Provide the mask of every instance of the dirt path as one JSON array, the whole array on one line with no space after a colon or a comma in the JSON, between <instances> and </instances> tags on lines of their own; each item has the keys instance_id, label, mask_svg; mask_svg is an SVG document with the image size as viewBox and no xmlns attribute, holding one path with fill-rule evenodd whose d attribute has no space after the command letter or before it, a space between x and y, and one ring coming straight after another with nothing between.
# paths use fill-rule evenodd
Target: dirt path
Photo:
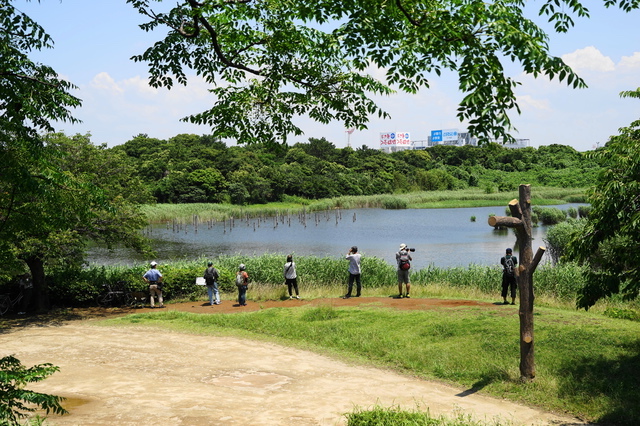
<instances>
[{"instance_id":1,"label":"dirt path","mask_svg":"<svg viewBox=\"0 0 640 426\"><path fill-rule=\"evenodd\" d=\"M49 424L67 425L345 425L344 414L353 410L354 406L369 407L374 405L428 408L433 415L451 414L458 410L472 414L477 419L491 420L497 418L519 424L581 424L577 420L558 416L508 402L379 369L352 365L309 352L272 344L235 338L192 335L138 328L123 328L95 326L96 319L103 312L93 311L91 317L82 320L40 323L32 318L29 326L15 322L0 333L0 356L14 354L26 365L49 362L60 367L60 371L39 384L31 385L31 389L67 397L65 405L70 415L48 417ZM165 308L196 312L219 313L282 306L328 303L336 305L372 304L396 307L400 309L430 309L470 304L486 305L488 309L516 309L469 301L448 301L429 299L354 298L348 299L251 303L245 308L226 301L220 306L210 307L198 302L169 305Z\"/></svg>"}]
</instances>

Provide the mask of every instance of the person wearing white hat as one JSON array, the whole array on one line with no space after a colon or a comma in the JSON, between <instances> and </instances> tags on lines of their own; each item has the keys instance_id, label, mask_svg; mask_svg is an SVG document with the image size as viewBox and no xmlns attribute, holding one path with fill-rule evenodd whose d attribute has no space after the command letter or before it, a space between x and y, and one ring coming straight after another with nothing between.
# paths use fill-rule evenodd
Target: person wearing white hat
<instances>
[{"instance_id":1,"label":"person wearing white hat","mask_svg":"<svg viewBox=\"0 0 640 426\"><path fill-rule=\"evenodd\" d=\"M248 287L248 281L249 277L246 271L246 267L244 264L240 264L236 273L236 284L238 288L238 302L239 306L247 306L246 299L246 294Z\"/></svg>"},{"instance_id":2,"label":"person wearing white hat","mask_svg":"<svg viewBox=\"0 0 640 426\"><path fill-rule=\"evenodd\" d=\"M399 250L396 254L397 268L397 273L399 294L398 298L403 298L403 284L407 285L406 286L406 292L404 296L406 298L410 298L410 276L409 278L410 262L412 261L412 257L410 256L409 251L406 244L402 243L400 246Z\"/></svg>"},{"instance_id":3,"label":"person wearing white hat","mask_svg":"<svg viewBox=\"0 0 640 426\"><path fill-rule=\"evenodd\" d=\"M157 264L154 260L150 264L150 268L143 276L144 281L149 284L150 302L150 307L155 308L154 299L156 295L158 298L159 308L163 308L162 282L163 278L161 272L157 270Z\"/></svg>"}]
</instances>

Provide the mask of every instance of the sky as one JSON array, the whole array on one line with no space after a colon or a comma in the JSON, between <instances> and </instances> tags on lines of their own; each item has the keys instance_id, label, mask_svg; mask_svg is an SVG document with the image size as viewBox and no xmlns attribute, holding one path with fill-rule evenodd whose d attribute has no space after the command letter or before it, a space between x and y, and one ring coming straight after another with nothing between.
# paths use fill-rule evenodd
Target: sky
<instances>
[{"instance_id":1,"label":"sky","mask_svg":"<svg viewBox=\"0 0 640 426\"><path fill-rule=\"evenodd\" d=\"M147 64L133 62L131 58L162 38L163 32L146 33L138 27L147 20L123 0L13 0L14 6L38 22L54 40L54 48L31 54L32 59L52 67L63 77L79 87L73 93L84 101L82 106L72 112L81 124L58 123L55 128L69 135L90 133L93 144L119 145L142 133L158 139L168 139L181 133L210 134L210 127L180 122L180 118L209 109L213 101L207 85L194 75L186 87L177 85L170 90L149 87ZM515 90L522 114L512 114L515 138L529 139L532 147L554 144L570 145L579 151L587 151L602 145L621 128L640 118L640 103L637 99L621 98L618 93L640 87L640 11L625 13L616 8L605 9L600 1L584 1L591 13L591 19L576 18L576 26L566 34L556 34L542 18L536 21L548 32L551 55L560 57L586 81L588 89L575 89L557 81L525 75L516 65L505 64L506 73L523 83ZM325 138L340 148L346 146L379 148L380 133L409 132L413 141L426 140L432 130L449 129L466 130L466 125L457 119L456 110L461 98L456 75L448 74L430 81L431 87L413 95L400 93L377 98L380 106L392 116L389 120L372 117L367 129L348 134L341 123L320 124L304 118L295 119L305 135L290 138L288 143L305 142L310 138ZM528 7L541 7L541 0L530 1Z\"/></svg>"}]
</instances>

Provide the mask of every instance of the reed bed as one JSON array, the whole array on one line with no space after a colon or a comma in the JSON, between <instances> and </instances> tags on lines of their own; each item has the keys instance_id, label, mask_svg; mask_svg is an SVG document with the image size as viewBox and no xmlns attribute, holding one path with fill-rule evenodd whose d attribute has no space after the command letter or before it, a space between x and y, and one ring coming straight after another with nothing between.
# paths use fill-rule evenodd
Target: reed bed
<instances>
[{"instance_id":1,"label":"reed bed","mask_svg":"<svg viewBox=\"0 0 640 426\"><path fill-rule=\"evenodd\" d=\"M345 196L328 199L314 200L304 200L298 199L287 202L261 205L241 206L226 204L195 203L191 204L167 204L145 205L142 209L150 223L165 223L173 221L190 222L197 218L200 222L213 221L219 222L234 219L262 218L295 215L302 213L337 210L342 209L371 208L401 209L408 208L450 208L506 205L510 200L518 197L518 191L512 191L487 194L479 188L451 191L426 191L401 194L386 194L367 196ZM585 202L585 190L578 188L553 188L541 187L534 190L532 201L534 205L562 204L568 202Z\"/></svg>"},{"instance_id":2,"label":"reed bed","mask_svg":"<svg viewBox=\"0 0 640 426\"><path fill-rule=\"evenodd\" d=\"M204 258L193 261L176 261L160 264L159 268L165 276L165 293L168 299L187 299L194 300L204 297L205 288L195 285L195 278L202 275L210 259L220 272L220 289L233 297L236 290L234 280L239 264L244 264L250 277L251 287L249 297L253 300L277 300L285 297L283 271L286 255L273 253L256 256L222 256L211 259ZM502 271L499 265L488 266L474 265L463 267L441 268L429 264L427 268L411 270L412 294L416 297L467 298L483 300L499 300ZM146 287L141 277L148 267L144 264L130 266L91 266L75 274L65 273L59 276L52 276L52 296L59 305L75 306L91 302L100 291L103 284L126 280L134 290L142 290ZM294 256L301 294L306 298L334 297L344 294L348 276L346 260L340 257ZM539 266L534 275L534 289L538 306L574 307L577 293L583 286L582 267L570 263L553 266L548 264ZM389 296L397 293L396 267L381 259L364 256L362 262L363 295L368 296ZM618 310L629 307L636 309L635 303L622 301L615 296L601 302L592 309L605 311L609 306Z\"/></svg>"}]
</instances>

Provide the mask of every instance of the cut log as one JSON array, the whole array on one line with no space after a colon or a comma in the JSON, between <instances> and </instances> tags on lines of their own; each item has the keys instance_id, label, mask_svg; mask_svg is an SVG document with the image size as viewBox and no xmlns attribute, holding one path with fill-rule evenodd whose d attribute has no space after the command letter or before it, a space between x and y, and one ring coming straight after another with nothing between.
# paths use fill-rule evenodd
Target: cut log
<instances>
[{"instance_id":1,"label":"cut log","mask_svg":"<svg viewBox=\"0 0 640 426\"><path fill-rule=\"evenodd\" d=\"M516 228L522 226L522 222L519 218L504 216L493 216L488 218L488 224L494 227L498 226L503 227L511 227Z\"/></svg>"}]
</instances>

